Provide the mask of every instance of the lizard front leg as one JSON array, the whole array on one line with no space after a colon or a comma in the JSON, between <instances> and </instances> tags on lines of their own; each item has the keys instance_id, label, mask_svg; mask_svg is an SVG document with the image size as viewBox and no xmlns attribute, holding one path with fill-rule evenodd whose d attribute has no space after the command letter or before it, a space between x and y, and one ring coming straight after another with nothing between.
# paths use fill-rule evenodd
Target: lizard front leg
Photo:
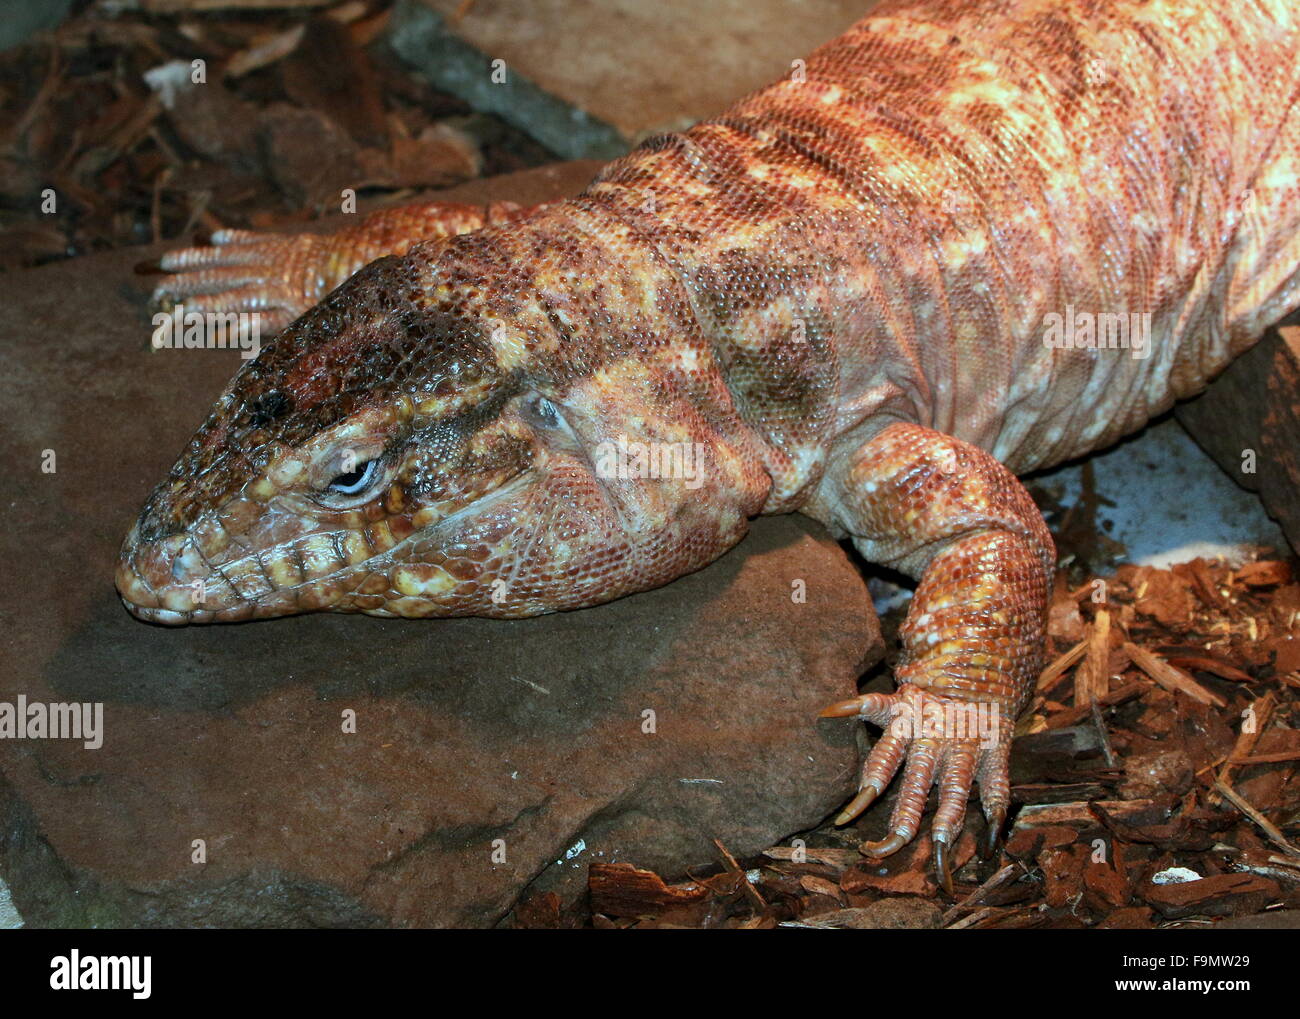
<instances>
[{"instance_id":1,"label":"lizard front leg","mask_svg":"<svg viewBox=\"0 0 1300 1019\"><path fill-rule=\"evenodd\" d=\"M460 234L521 217L533 210L506 201L481 206L436 202L381 208L354 225L329 234L262 234L245 230L221 230L212 235L211 244L167 252L156 267L169 274L157 283L151 299L165 311L183 301L188 309L201 313L258 312L262 334L272 335L309 309L363 266L385 255L401 255L418 241Z\"/></svg>"},{"instance_id":2,"label":"lizard front leg","mask_svg":"<svg viewBox=\"0 0 1300 1019\"><path fill-rule=\"evenodd\" d=\"M828 515L851 534L864 556L920 579L901 633L903 648L895 694L868 694L827 708L825 716L858 716L885 728L863 766L859 793L835 821L848 824L880 795L906 761L888 838L862 846L863 853L880 858L899 850L917 835L932 783L938 785L938 805L932 828L936 870L945 887L951 889L948 851L960 833L973 781L977 782L990 833L987 848L994 847L1009 805L1009 752L1015 719L1027 702L1042 663L1047 609L1056 552L1040 513L1015 477L984 450L915 424L892 424L851 454L830 477Z\"/></svg>"}]
</instances>

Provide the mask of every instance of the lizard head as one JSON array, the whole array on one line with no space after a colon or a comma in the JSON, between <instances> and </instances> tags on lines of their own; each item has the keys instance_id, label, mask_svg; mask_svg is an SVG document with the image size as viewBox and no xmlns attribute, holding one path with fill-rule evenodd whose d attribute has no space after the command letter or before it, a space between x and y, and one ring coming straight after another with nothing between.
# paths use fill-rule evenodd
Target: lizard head
<instances>
[{"instance_id":1,"label":"lizard head","mask_svg":"<svg viewBox=\"0 0 1300 1019\"><path fill-rule=\"evenodd\" d=\"M124 603L138 618L170 624L262 618L324 609L406 617L469 615L512 617L592 604L662 583L706 564L739 539L766 492L766 477L729 405L706 347L696 341L677 297L671 323L644 289L654 285L633 267L598 272L561 252L551 254L507 233L503 240L468 234L372 263L270 342L239 370L167 477L151 495L123 545L116 581ZM666 445L681 452L647 462L637 454Z\"/></svg>"}]
</instances>

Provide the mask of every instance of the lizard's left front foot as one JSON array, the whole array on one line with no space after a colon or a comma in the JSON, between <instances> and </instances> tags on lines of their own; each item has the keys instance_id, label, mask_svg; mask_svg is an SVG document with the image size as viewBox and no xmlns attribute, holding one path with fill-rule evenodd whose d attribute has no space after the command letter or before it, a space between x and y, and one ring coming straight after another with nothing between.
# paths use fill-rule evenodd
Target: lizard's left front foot
<instances>
[{"instance_id":1,"label":"lizard's left front foot","mask_svg":"<svg viewBox=\"0 0 1300 1019\"><path fill-rule=\"evenodd\" d=\"M315 304L354 267L341 265L328 236L309 234L292 235L260 234L242 230L222 230L212 234L211 245L168 251L149 271L157 269L167 273L156 285L152 297L152 306L168 313L178 304L200 314L257 314L260 333L268 337L277 333Z\"/></svg>"},{"instance_id":2,"label":"lizard's left front foot","mask_svg":"<svg viewBox=\"0 0 1300 1019\"><path fill-rule=\"evenodd\" d=\"M355 224L328 234L263 234L234 228L213 233L210 245L172 250L141 271L168 273L156 285L152 299L155 307L167 312L180 303L200 314L256 313L260 334L270 336L286 327L367 263L389 254L404 254L415 242L453 236L522 217L528 210L510 202L494 202L482 207L440 202L381 208Z\"/></svg>"},{"instance_id":3,"label":"lizard's left front foot","mask_svg":"<svg viewBox=\"0 0 1300 1019\"><path fill-rule=\"evenodd\" d=\"M890 820L890 835L880 842L863 844L861 852L878 859L892 854L912 841L919 830L931 786L938 785L939 798L931 833L936 873L946 891L953 892L949 853L961 831L973 782L978 782L989 834L982 849L987 856L995 846L1007 813L1009 801L1009 755L1012 720L1003 719L1002 712L928 691L906 682L893 694L871 693L832 705L821 712L822 717L860 717L885 729L863 765L858 794L834 820L839 826L850 822L866 810L887 787L906 758L902 787Z\"/></svg>"}]
</instances>

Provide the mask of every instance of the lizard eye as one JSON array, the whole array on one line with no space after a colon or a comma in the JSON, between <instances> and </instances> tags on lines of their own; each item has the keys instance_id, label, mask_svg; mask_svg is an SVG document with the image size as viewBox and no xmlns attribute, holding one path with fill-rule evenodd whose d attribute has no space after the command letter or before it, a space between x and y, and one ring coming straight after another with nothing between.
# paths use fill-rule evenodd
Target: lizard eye
<instances>
[{"instance_id":1,"label":"lizard eye","mask_svg":"<svg viewBox=\"0 0 1300 1019\"><path fill-rule=\"evenodd\" d=\"M537 394L528 403L528 411L538 425L548 428L557 428L561 426L563 420L557 407L549 400Z\"/></svg>"},{"instance_id":2,"label":"lizard eye","mask_svg":"<svg viewBox=\"0 0 1300 1019\"><path fill-rule=\"evenodd\" d=\"M356 466L355 470L335 476L328 484L327 490L334 493L345 495L354 495L365 490L373 482L378 470L379 460L373 459Z\"/></svg>"}]
</instances>

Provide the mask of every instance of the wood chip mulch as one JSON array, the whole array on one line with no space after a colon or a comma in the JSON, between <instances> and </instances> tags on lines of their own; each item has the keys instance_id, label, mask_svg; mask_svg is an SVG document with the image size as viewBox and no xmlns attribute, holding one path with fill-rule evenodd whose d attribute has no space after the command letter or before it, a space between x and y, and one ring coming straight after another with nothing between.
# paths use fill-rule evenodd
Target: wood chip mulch
<instances>
[{"instance_id":1,"label":"wood chip mulch","mask_svg":"<svg viewBox=\"0 0 1300 1019\"><path fill-rule=\"evenodd\" d=\"M359 208L474 179L552 162L556 156L514 128L432 88L386 49L385 33L392 13L389 0L350 0L307 8L231 0L212 11L197 3L160 14L104 3L82 8L61 25L0 54L0 269L13 269L96 250L176 239L225 227L268 229L342 211L343 189L356 190Z\"/></svg>"},{"instance_id":2,"label":"wood chip mulch","mask_svg":"<svg viewBox=\"0 0 1300 1019\"><path fill-rule=\"evenodd\" d=\"M513 925L524 927L847 928L1137 928L1208 926L1227 918L1300 907L1300 632L1300 591L1295 560L1265 559L1236 567L1200 559L1168 569L1122 565L1112 576L1070 585L1062 571L1050 616L1051 663L1042 673L1032 705L1021 719L1013 772L1014 814L1000 858L983 863L974 852L983 821L974 806L953 855L956 889L951 899L939 889L932 874L926 828L912 845L886 861L870 862L855 847L883 835L892 795L847 830L824 825L750 859L737 860L719 843L717 865L676 883L629 864L592 864L587 897L567 906L553 892L527 900L514 912Z\"/></svg>"}]
</instances>

